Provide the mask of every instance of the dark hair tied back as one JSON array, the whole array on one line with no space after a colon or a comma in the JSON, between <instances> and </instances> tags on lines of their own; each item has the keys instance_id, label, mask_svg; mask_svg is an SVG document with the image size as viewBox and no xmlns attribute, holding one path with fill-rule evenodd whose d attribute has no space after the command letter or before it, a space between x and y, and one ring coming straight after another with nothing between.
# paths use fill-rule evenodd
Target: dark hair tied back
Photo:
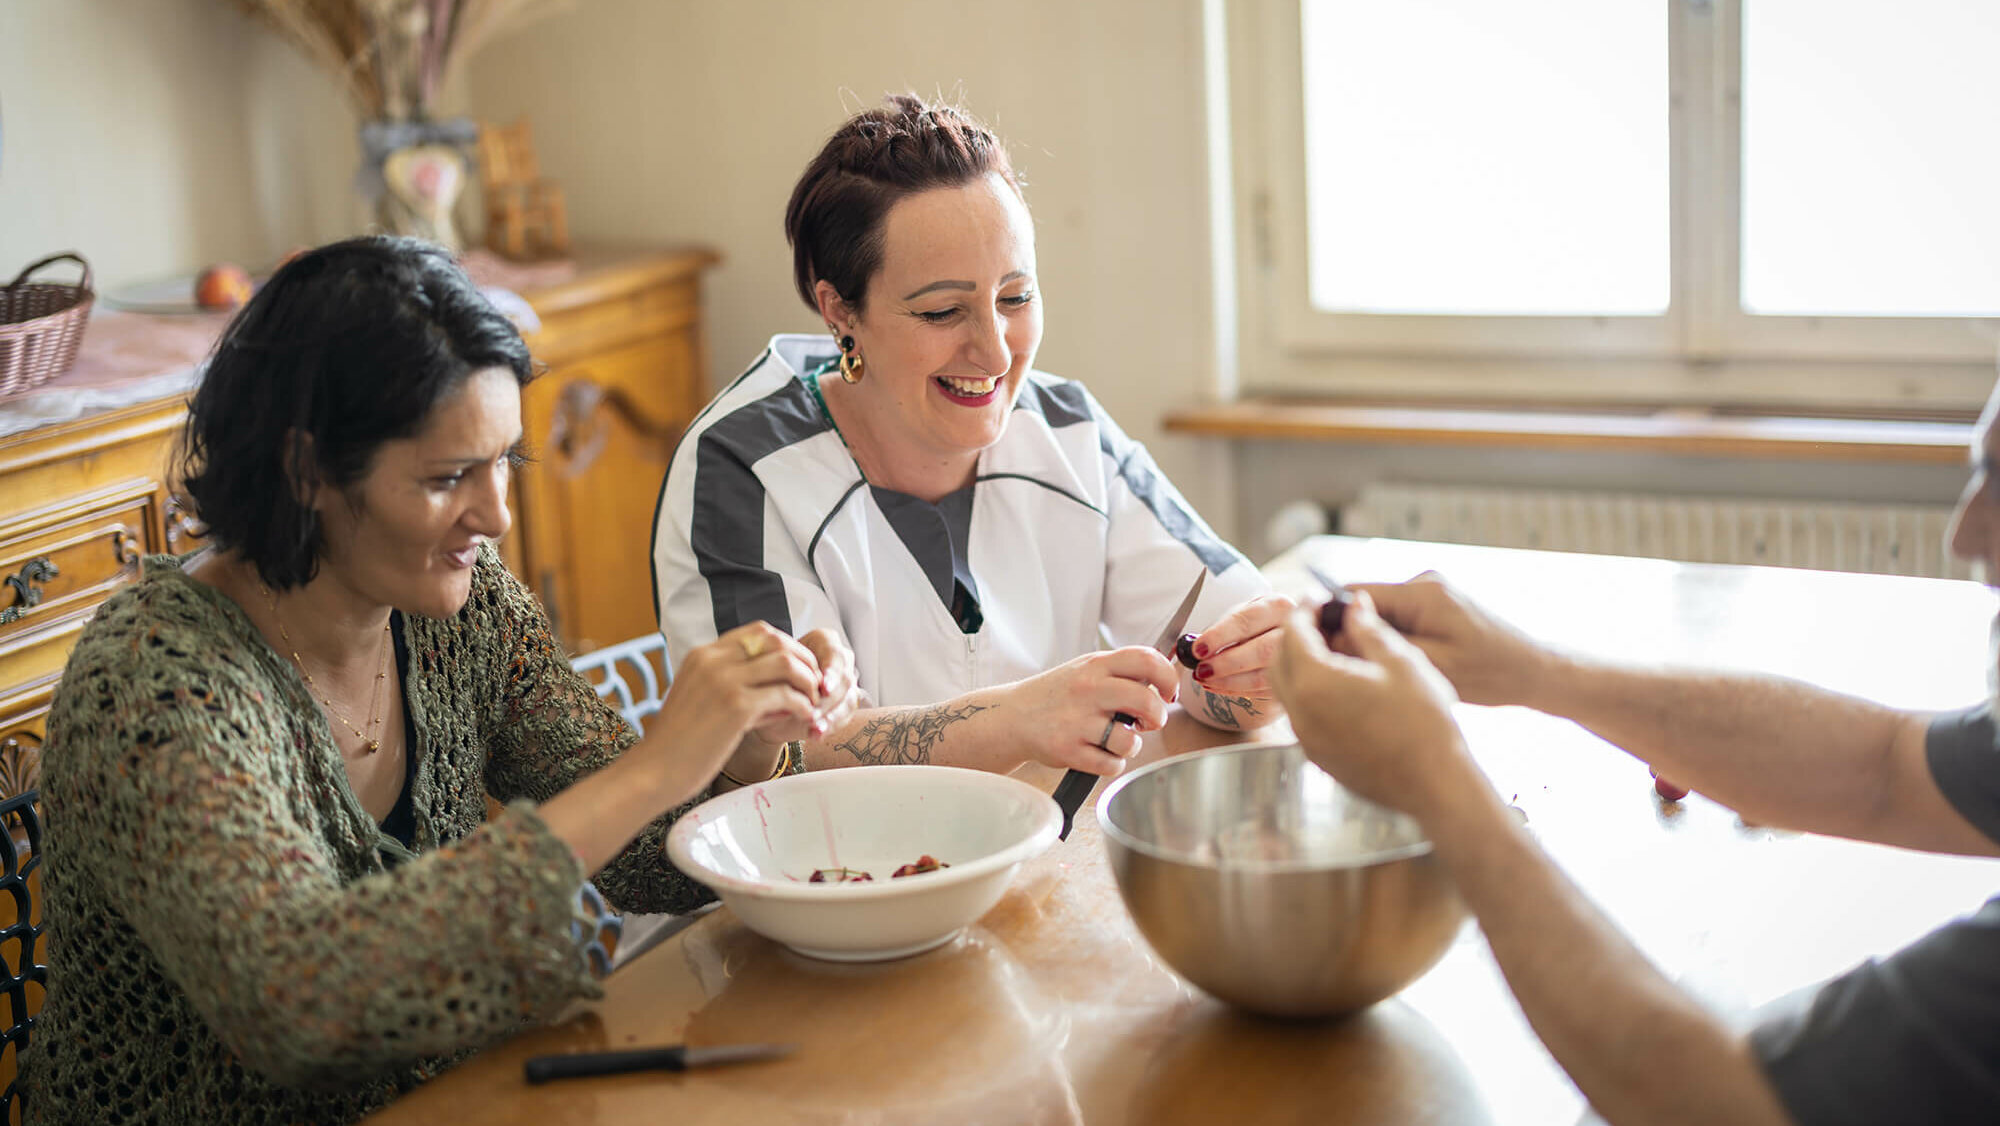
<instances>
[{"instance_id":1,"label":"dark hair tied back","mask_svg":"<svg viewBox=\"0 0 2000 1126\"><path fill-rule=\"evenodd\" d=\"M532 360L516 328L485 298L444 249L415 239L376 236L339 242L305 253L277 270L229 325L210 359L191 406L178 457L183 490L213 543L247 557L267 584L281 590L313 579L324 544L311 499L319 488L345 489L365 475L380 445L419 433L434 407L479 369L505 368L523 385L533 374Z\"/></svg>"},{"instance_id":2,"label":"dark hair tied back","mask_svg":"<svg viewBox=\"0 0 2000 1126\"><path fill-rule=\"evenodd\" d=\"M855 114L831 136L797 182L787 207L784 228L794 256L795 285L805 303L816 311L815 282L826 279L843 300L858 309L863 306L868 281L882 264L884 221L889 210L904 197L934 188L959 186L997 173L1019 196L1022 185L996 136L964 111L948 105L928 105L913 94L889 95L883 107Z\"/></svg>"}]
</instances>

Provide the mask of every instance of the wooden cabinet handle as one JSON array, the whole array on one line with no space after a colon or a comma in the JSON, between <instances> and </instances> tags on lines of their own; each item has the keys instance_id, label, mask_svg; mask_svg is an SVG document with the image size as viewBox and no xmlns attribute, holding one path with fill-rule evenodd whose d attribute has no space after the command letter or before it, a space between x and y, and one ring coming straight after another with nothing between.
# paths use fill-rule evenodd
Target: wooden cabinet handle
<instances>
[{"instance_id":1,"label":"wooden cabinet handle","mask_svg":"<svg viewBox=\"0 0 2000 1126\"><path fill-rule=\"evenodd\" d=\"M181 554L184 542L203 537L207 530L191 516L179 495L170 494L166 502L164 520L167 547L170 554Z\"/></svg>"},{"instance_id":2,"label":"wooden cabinet handle","mask_svg":"<svg viewBox=\"0 0 2000 1126\"><path fill-rule=\"evenodd\" d=\"M634 434L657 460L665 463L683 428L671 422L664 423L648 418L621 388L606 386L584 374L571 377L560 390L551 419L546 448L554 452L559 470L567 477L578 477L588 471L608 442L611 429L602 412L606 410Z\"/></svg>"},{"instance_id":3,"label":"wooden cabinet handle","mask_svg":"<svg viewBox=\"0 0 2000 1126\"><path fill-rule=\"evenodd\" d=\"M113 538L113 547L114 555L122 566L129 567L139 562L143 554L141 537L130 529L122 526L115 530Z\"/></svg>"},{"instance_id":4,"label":"wooden cabinet handle","mask_svg":"<svg viewBox=\"0 0 2000 1126\"><path fill-rule=\"evenodd\" d=\"M6 578L5 585L14 589L16 596L16 604L0 609L0 624L7 624L21 619L32 608L40 603L44 593L35 583L45 582L60 575L60 569L45 555L28 560L19 572Z\"/></svg>"}]
</instances>

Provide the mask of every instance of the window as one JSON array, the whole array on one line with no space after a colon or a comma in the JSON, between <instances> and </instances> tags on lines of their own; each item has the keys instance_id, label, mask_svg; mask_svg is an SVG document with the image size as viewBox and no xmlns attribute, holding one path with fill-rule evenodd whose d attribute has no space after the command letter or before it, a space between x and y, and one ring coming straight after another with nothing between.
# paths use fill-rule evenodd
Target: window
<instances>
[{"instance_id":1,"label":"window","mask_svg":"<svg viewBox=\"0 0 2000 1126\"><path fill-rule=\"evenodd\" d=\"M1464 0L1306 0L1301 4L1309 292L1315 310L1353 313L1523 315L1661 315L1668 310L1670 288L1666 45L1653 4L1558 0L1516 5Z\"/></svg>"},{"instance_id":2,"label":"window","mask_svg":"<svg viewBox=\"0 0 2000 1126\"><path fill-rule=\"evenodd\" d=\"M2000 43L2000 7L1987 0L1901 0L1892 8L1818 0L1754 0L1743 7L1742 308L1757 315L1994 317L2000 310L2000 103L2000 70L1992 62Z\"/></svg>"},{"instance_id":3,"label":"window","mask_svg":"<svg viewBox=\"0 0 2000 1126\"><path fill-rule=\"evenodd\" d=\"M1546 0L1527 6L1456 0L1235 0L1227 18L1240 326L1244 382L1364 394L1667 400L1918 409L1976 405L1992 382L2000 316L2000 67L2000 4L1970 0Z\"/></svg>"}]
</instances>

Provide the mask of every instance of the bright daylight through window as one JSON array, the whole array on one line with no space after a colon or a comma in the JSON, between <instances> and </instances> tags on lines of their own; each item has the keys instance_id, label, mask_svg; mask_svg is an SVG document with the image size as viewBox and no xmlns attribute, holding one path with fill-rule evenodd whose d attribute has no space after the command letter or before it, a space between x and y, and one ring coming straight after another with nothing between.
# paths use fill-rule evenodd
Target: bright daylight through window
<instances>
[{"instance_id":1,"label":"bright daylight through window","mask_svg":"<svg viewBox=\"0 0 2000 1126\"><path fill-rule=\"evenodd\" d=\"M2000 313L2000 1L1955 0L1544 0L1530 5L1464 0L1268 0L1288 5L1265 34L1279 36L1266 105L1283 124L1271 146L1274 337L1302 365L1348 356L1508 357L1705 365L1710 387L1720 364L1796 395L1887 400L1928 379L1933 396L1954 400L1977 364L1990 381ZM1694 378L1654 367L1631 384L1699 395ZM1932 364L1915 372L1854 365Z\"/></svg>"},{"instance_id":2,"label":"bright daylight through window","mask_svg":"<svg viewBox=\"0 0 2000 1126\"><path fill-rule=\"evenodd\" d=\"M1667 51L1657 3L1551 0L1526 5L1470 0L1307 0L1302 6L1311 293L1314 306L1327 311L1464 314L1644 314L1665 312L1670 294Z\"/></svg>"},{"instance_id":3,"label":"bright daylight through window","mask_svg":"<svg viewBox=\"0 0 2000 1126\"><path fill-rule=\"evenodd\" d=\"M1743 19L1743 308L1752 313L1843 316L1993 316L2000 313L2000 64L2000 4L1987 0L1899 0L1894 6L1821 0L1748 0Z\"/></svg>"}]
</instances>

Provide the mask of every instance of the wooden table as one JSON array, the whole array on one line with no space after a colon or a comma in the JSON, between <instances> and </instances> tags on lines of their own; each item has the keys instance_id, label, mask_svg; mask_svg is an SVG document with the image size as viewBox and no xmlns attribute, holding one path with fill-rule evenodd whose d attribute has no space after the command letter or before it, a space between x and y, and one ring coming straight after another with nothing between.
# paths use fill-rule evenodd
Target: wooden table
<instances>
[{"instance_id":1,"label":"wooden table","mask_svg":"<svg viewBox=\"0 0 2000 1126\"><path fill-rule=\"evenodd\" d=\"M841 967L800 958L749 932L719 909L613 976L605 999L569 1021L501 1045L368 1120L372 1123L965 1123L1566 1123L1584 1111L1582 1098L1527 1029L1476 928L1468 927L1443 962L1397 998L1347 1022L1288 1024L1234 1014L1156 963L1120 904L1094 818L1084 817L1069 840L1024 867L1003 902L950 948L893 964ZM1903 943L2000 888L1993 862L1936 857L1745 826L1732 813L1696 796L1674 806L1654 799L1645 767L1570 724L1516 709L1466 709L1462 717L1482 764L1557 860L1668 973L1731 1017ZM1973 583L1705 565L1327 537L1309 542L1266 568L1282 591L1307 590L1297 564L1309 557L1349 580L1397 579L1436 566L1496 611L1536 633L1599 652L1776 670L1906 707L1957 707L1981 696L1992 596ZM789 1040L803 1050L782 1062L689 1075L652 1074L526 1087L520 1062L531 1053L684 1041L697 1044Z\"/></svg>"}]
</instances>

